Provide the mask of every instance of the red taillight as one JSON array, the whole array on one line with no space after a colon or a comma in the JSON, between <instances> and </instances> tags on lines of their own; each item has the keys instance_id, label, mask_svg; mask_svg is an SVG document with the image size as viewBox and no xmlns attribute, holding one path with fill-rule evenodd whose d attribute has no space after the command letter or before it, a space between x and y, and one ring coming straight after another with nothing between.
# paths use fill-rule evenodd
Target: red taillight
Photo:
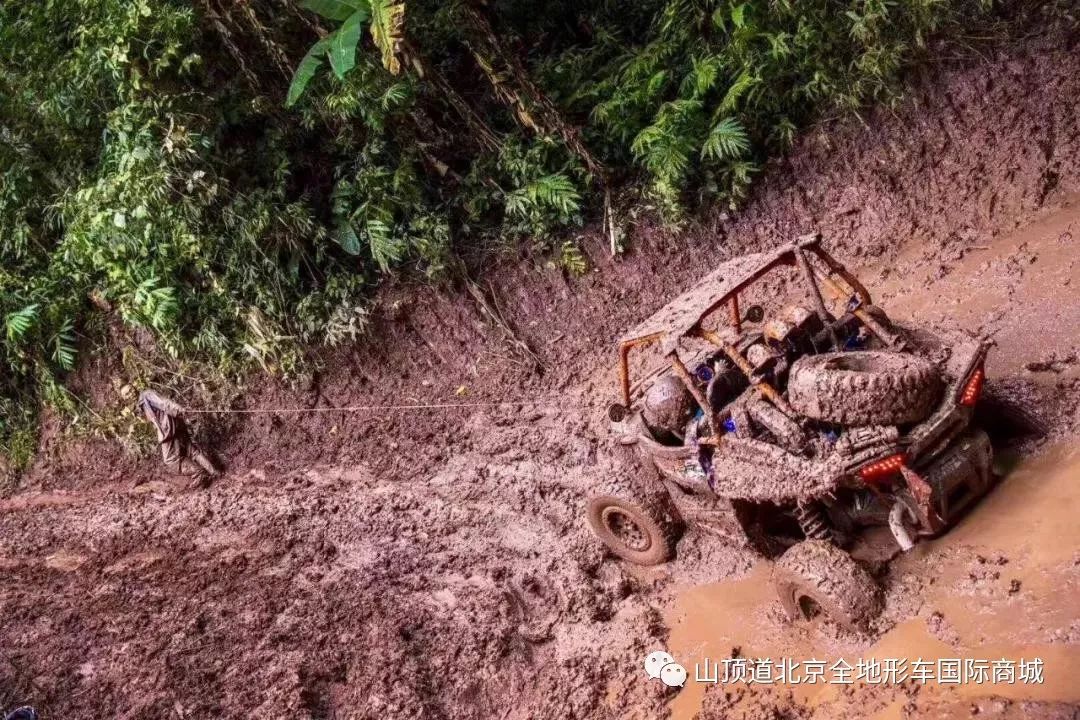
<instances>
[{"instance_id":1,"label":"red taillight","mask_svg":"<svg viewBox=\"0 0 1080 720\"><path fill-rule=\"evenodd\" d=\"M900 471L907 457L902 453L889 456L880 460L875 461L859 469L858 473L861 479L865 482L873 482L894 474Z\"/></svg>"},{"instance_id":2,"label":"red taillight","mask_svg":"<svg viewBox=\"0 0 1080 720\"><path fill-rule=\"evenodd\" d=\"M958 404L967 407L973 407L977 402L983 386L985 378L985 373L983 367L978 367L971 375L959 396Z\"/></svg>"}]
</instances>

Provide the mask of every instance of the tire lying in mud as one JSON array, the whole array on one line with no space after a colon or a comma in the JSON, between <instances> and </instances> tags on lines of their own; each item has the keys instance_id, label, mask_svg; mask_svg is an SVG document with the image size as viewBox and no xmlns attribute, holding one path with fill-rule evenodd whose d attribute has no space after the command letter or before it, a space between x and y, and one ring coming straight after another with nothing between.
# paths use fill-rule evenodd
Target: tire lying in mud
<instances>
[{"instance_id":1,"label":"tire lying in mud","mask_svg":"<svg viewBox=\"0 0 1080 720\"><path fill-rule=\"evenodd\" d=\"M895 425L922 421L928 416L941 396L943 383L936 366L920 356L884 351L849 351L806 356L796 361L790 371L787 392L788 402L796 412L817 420L851 426L872 425Z\"/></svg>"},{"instance_id":2,"label":"tire lying in mud","mask_svg":"<svg viewBox=\"0 0 1080 720\"><path fill-rule=\"evenodd\" d=\"M807 540L788 549L774 565L772 576L774 586L786 613L792 621L806 618L814 605L835 622L852 631L864 631L869 622L880 614L884 606L883 592L872 576L847 553L827 541Z\"/></svg>"},{"instance_id":3,"label":"tire lying in mud","mask_svg":"<svg viewBox=\"0 0 1080 720\"><path fill-rule=\"evenodd\" d=\"M658 480L638 479L626 479L610 483L600 494L589 500L586 511L587 519L593 531L614 554L632 563L648 566L664 563L672 558L681 527L675 507L662 484Z\"/></svg>"}]
</instances>

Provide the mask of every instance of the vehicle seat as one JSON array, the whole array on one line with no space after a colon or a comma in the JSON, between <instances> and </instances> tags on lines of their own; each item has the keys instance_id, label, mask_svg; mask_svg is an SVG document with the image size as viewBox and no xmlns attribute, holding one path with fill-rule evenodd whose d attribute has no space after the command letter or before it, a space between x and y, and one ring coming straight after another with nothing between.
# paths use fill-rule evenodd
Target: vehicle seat
<instances>
[{"instance_id":1,"label":"vehicle seat","mask_svg":"<svg viewBox=\"0 0 1080 720\"><path fill-rule=\"evenodd\" d=\"M824 324L818 314L800 305L788 305L783 308L778 315L775 323L770 323L773 327L767 326L766 339L770 345L781 351L790 359L818 353L819 347L816 343L816 336L824 330Z\"/></svg>"},{"instance_id":2,"label":"vehicle seat","mask_svg":"<svg viewBox=\"0 0 1080 720\"><path fill-rule=\"evenodd\" d=\"M718 370L707 386L706 398L715 411L720 411L738 397L750 384L742 372L728 360L723 360L719 365Z\"/></svg>"}]
</instances>

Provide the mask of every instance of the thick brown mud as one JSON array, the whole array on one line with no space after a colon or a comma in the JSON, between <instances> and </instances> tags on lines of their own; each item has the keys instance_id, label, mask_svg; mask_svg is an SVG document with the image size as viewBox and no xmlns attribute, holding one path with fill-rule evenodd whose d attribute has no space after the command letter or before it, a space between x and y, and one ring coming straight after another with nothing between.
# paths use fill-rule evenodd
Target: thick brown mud
<instances>
[{"instance_id":1,"label":"thick brown mud","mask_svg":"<svg viewBox=\"0 0 1080 720\"><path fill-rule=\"evenodd\" d=\"M905 704L914 691L955 700L994 696L1015 701L1080 703L1080 687L1074 679L1080 664L1080 523L1076 522L1075 509L1080 503L1080 450L1072 443L1049 448L1013 468L990 496L947 536L917 545L910 553L895 560L883 580L889 594L887 615L869 637L840 634L822 617L792 626L781 614L771 586L769 563L763 562L742 578L680 589L666 616L671 627L668 650L689 669L701 666L704 682L690 682L672 703L672 720L694 719L711 693L723 694L724 688L709 681L704 661L720 662L730 657L836 661L842 659L855 669L861 659L905 658L933 661L956 658L989 661L1042 659L1044 682L937 684L888 686L854 683L841 700L848 710L857 703ZM844 685L780 683L807 717L835 717Z\"/></svg>"},{"instance_id":2,"label":"thick brown mud","mask_svg":"<svg viewBox=\"0 0 1080 720\"><path fill-rule=\"evenodd\" d=\"M901 109L807 135L790 157L771 168L738 217L712 216L676 237L649 224L635 228L629 255L613 259L598 232L585 241L592 270L580 280L540 268L538 258L507 260L480 279L504 316L494 325L467 293L388 287L375 330L381 340L325 356L321 373L296 387L261 380L241 389L234 407L267 412L196 420L201 439L225 460L227 474L206 490L177 490L158 480L155 458L127 456L116 441L65 441L57 423L49 423L38 463L0 510L0 703L33 702L50 718L562 718L691 717L700 706L704 717L952 717L976 707L983 717L1051 716L1077 700L1059 668L1077 669L1076 528L1066 509L1075 503L1075 444L1080 418L1077 194L1080 190L1080 52L1056 38L942 75ZM767 563L691 532L681 540L676 561L657 569L630 568L605 554L582 521L584 501L612 470L602 410L616 393L613 340L729 255L771 247L814 228L824 233L829 250L857 270L884 307L900 320L968 327L995 337L989 387L1021 402L1049 427L1053 449L1006 431L999 435L1017 453L1018 465L961 526L893 563L884 577L889 603L874 635L852 639L821 620L789 626L767 594ZM860 658L872 653L1044 656L1047 682L1038 688L987 688L987 697L910 688L793 696L780 687L673 691L644 676L642 658L657 648L726 658L737 643L745 654ZM113 389L123 369L106 359L81 371L81 388L94 407L125 404ZM330 412L343 406L462 402L521 403L426 412ZM508 331L532 348L539 372ZM273 411L319 407L309 416Z\"/></svg>"}]
</instances>

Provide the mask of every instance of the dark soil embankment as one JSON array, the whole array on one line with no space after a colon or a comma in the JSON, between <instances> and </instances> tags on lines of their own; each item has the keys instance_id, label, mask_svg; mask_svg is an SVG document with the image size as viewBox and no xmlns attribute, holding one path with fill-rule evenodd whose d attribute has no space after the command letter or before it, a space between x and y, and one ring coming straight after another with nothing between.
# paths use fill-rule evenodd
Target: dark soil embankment
<instances>
[{"instance_id":1,"label":"dark soil embankment","mask_svg":"<svg viewBox=\"0 0 1080 720\"><path fill-rule=\"evenodd\" d=\"M613 339L727 256L820 229L833 253L857 266L874 266L868 284L927 289L924 305L965 300L969 286L938 295L934 275L1080 190L1080 53L1049 45L946 74L901 110L807 136L789 159L770 168L748 207L732 220L717 217L674 238L650 225L636 228L628 257L611 259L600 237L587 242L592 271L578 280L528 261L509 262L485 275L504 320L538 357L544 372L538 374L467 295L388 288L375 330L377 341L331 357L317 381L296 391L267 382L247 390L242 407L269 408L475 401L530 403L521 413L512 407L427 412L279 414L236 416L201 423L230 471L209 490L177 492L157 483L127 491L132 482L158 473L154 460L129 460L107 442L49 446L17 495L0 505L0 640L7 652L0 669L0 690L41 705L53 717L351 717L394 718L659 717L670 696L640 673L640 659L667 638L660 611L669 598L663 575L639 574L605 557L582 523L581 508L588 489L603 478L608 452L599 415L613 393ZM677 580L714 579L748 567L754 559L690 540L669 572ZM1003 366L998 378L1046 400L1046 416L1075 421L1078 386ZM1014 328L1027 320L1021 297L1005 296L986 329ZM1066 238L1061 261L1071 273L1079 254ZM1054 302L1072 309L1080 303L1065 291ZM1054 352L1068 357L1068 334Z\"/></svg>"}]
</instances>

